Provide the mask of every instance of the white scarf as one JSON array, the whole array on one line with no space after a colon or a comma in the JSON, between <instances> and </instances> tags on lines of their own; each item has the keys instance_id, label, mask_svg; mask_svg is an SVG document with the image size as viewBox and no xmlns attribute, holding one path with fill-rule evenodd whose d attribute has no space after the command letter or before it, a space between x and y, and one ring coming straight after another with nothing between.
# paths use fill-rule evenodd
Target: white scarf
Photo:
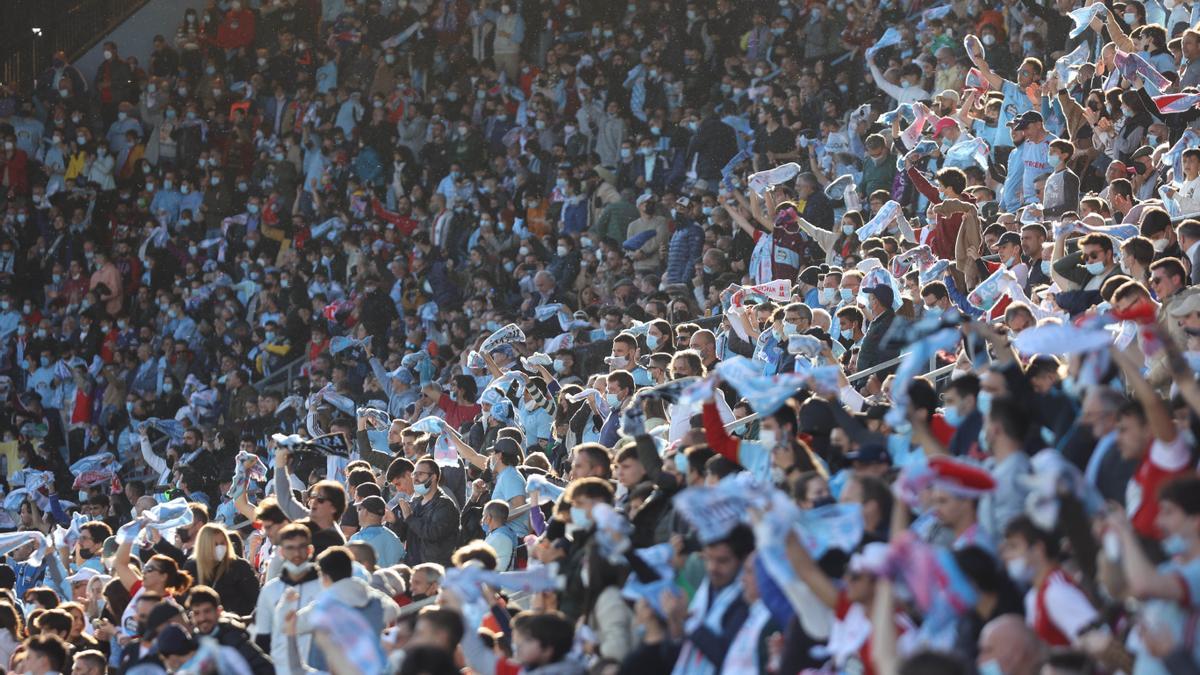
<instances>
[{"instance_id":1,"label":"white scarf","mask_svg":"<svg viewBox=\"0 0 1200 675\"><path fill-rule=\"evenodd\" d=\"M730 606L741 596L740 574L735 580L719 592L709 608L710 583L708 579L703 582L690 603L688 616L685 622L685 633L691 634L703 625L713 632L719 634L722 630L722 621ZM715 667L689 639L685 639L680 654L672 671L672 675L715 675L717 671Z\"/></svg>"},{"instance_id":2,"label":"white scarf","mask_svg":"<svg viewBox=\"0 0 1200 675\"><path fill-rule=\"evenodd\" d=\"M751 606L749 615L741 627L731 643L721 670L722 675L756 674L760 672L759 665L759 651L758 647L762 631L772 616L760 598Z\"/></svg>"}]
</instances>

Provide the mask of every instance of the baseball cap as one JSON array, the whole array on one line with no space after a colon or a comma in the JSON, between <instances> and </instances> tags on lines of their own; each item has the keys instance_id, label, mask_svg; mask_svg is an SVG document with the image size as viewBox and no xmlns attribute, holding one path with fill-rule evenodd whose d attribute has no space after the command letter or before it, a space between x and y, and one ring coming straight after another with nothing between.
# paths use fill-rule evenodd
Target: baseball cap
<instances>
[{"instance_id":1,"label":"baseball cap","mask_svg":"<svg viewBox=\"0 0 1200 675\"><path fill-rule=\"evenodd\" d=\"M845 453L845 460L852 462L858 462L866 464L891 464L890 456L885 446L875 443L868 443L851 452Z\"/></svg>"},{"instance_id":2,"label":"baseball cap","mask_svg":"<svg viewBox=\"0 0 1200 675\"><path fill-rule=\"evenodd\" d=\"M87 567L81 567L77 572L67 577L66 581L71 584L88 581L92 578L100 575L101 573L93 568Z\"/></svg>"},{"instance_id":3,"label":"baseball cap","mask_svg":"<svg viewBox=\"0 0 1200 675\"><path fill-rule=\"evenodd\" d=\"M165 656L182 656L193 652L198 648L195 640L186 628L175 623L164 628L155 641L155 647L158 654Z\"/></svg>"},{"instance_id":4,"label":"baseball cap","mask_svg":"<svg viewBox=\"0 0 1200 675\"><path fill-rule=\"evenodd\" d=\"M874 574L882 568L886 562L889 550L889 545L881 542L872 542L863 546L861 550L851 556L848 569L855 574L867 573Z\"/></svg>"},{"instance_id":5,"label":"baseball cap","mask_svg":"<svg viewBox=\"0 0 1200 675\"><path fill-rule=\"evenodd\" d=\"M655 197L651 192L647 192L642 194L638 197L636 201L636 205L639 206L648 201L655 199Z\"/></svg>"},{"instance_id":6,"label":"baseball cap","mask_svg":"<svg viewBox=\"0 0 1200 675\"><path fill-rule=\"evenodd\" d=\"M1030 110L1013 118L1007 125L1013 129L1021 130L1034 123L1041 123L1044 121L1042 115L1036 111Z\"/></svg>"},{"instance_id":7,"label":"baseball cap","mask_svg":"<svg viewBox=\"0 0 1200 675\"><path fill-rule=\"evenodd\" d=\"M1182 318L1194 312L1200 312L1200 293L1192 293L1170 307L1169 312L1171 316Z\"/></svg>"},{"instance_id":8,"label":"baseball cap","mask_svg":"<svg viewBox=\"0 0 1200 675\"><path fill-rule=\"evenodd\" d=\"M354 503L356 508L362 508L371 513L377 515L383 515L386 511L386 502L380 496L370 495Z\"/></svg>"},{"instance_id":9,"label":"baseball cap","mask_svg":"<svg viewBox=\"0 0 1200 675\"><path fill-rule=\"evenodd\" d=\"M1021 246L1021 241L1019 233L1009 231L1004 233L997 241L997 246L1006 245L1012 245Z\"/></svg>"},{"instance_id":10,"label":"baseball cap","mask_svg":"<svg viewBox=\"0 0 1200 675\"><path fill-rule=\"evenodd\" d=\"M152 635L160 628L167 624L173 619L183 614L183 608L173 600L168 599L158 603L152 608L146 618L144 635Z\"/></svg>"},{"instance_id":11,"label":"baseball cap","mask_svg":"<svg viewBox=\"0 0 1200 675\"><path fill-rule=\"evenodd\" d=\"M1147 145L1143 145L1133 152L1130 157L1131 161L1150 156L1153 154L1153 148Z\"/></svg>"},{"instance_id":12,"label":"baseball cap","mask_svg":"<svg viewBox=\"0 0 1200 675\"><path fill-rule=\"evenodd\" d=\"M933 486L961 498L976 499L996 489L996 481L989 471L981 466L960 460L940 456L929 459L928 464L934 475Z\"/></svg>"},{"instance_id":13,"label":"baseball cap","mask_svg":"<svg viewBox=\"0 0 1200 675\"><path fill-rule=\"evenodd\" d=\"M885 284L881 284L869 288L863 289L862 292L868 294L873 295L886 307L890 307L894 301L894 294L891 287Z\"/></svg>"},{"instance_id":14,"label":"baseball cap","mask_svg":"<svg viewBox=\"0 0 1200 675\"><path fill-rule=\"evenodd\" d=\"M936 138L941 136L943 131L951 127L958 128L958 122L952 118L948 117L942 117L935 122L933 126L933 136Z\"/></svg>"}]
</instances>

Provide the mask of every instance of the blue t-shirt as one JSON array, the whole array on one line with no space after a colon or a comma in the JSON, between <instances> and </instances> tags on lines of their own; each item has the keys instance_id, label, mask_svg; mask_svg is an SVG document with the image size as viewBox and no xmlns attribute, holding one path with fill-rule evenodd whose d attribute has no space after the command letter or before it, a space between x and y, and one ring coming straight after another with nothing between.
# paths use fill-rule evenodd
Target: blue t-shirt
<instances>
[{"instance_id":1,"label":"blue t-shirt","mask_svg":"<svg viewBox=\"0 0 1200 675\"><path fill-rule=\"evenodd\" d=\"M523 406L518 412L518 420L524 431L527 443L530 447L538 440L549 440L551 436L552 419L548 411L543 408L528 410Z\"/></svg>"},{"instance_id":2,"label":"blue t-shirt","mask_svg":"<svg viewBox=\"0 0 1200 675\"><path fill-rule=\"evenodd\" d=\"M1036 203L1038 199L1034 183L1037 178L1051 173L1048 157L1049 143L1056 139L1048 133L1041 143L1037 143L1027 140L1022 144L1020 158L1023 168L1021 179L1022 192L1020 204L1024 206ZM1012 166L1011 160L1008 166Z\"/></svg>"},{"instance_id":3,"label":"blue t-shirt","mask_svg":"<svg viewBox=\"0 0 1200 675\"><path fill-rule=\"evenodd\" d=\"M510 502L513 498L526 495L526 482L515 467L506 467L496 478L494 488L490 499ZM519 518L510 522L509 525L515 535L519 538L523 537L530 532L527 518Z\"/></svg>"},{"instance_id":4,"label":"blue t-shirt","mask_svg":"<svg viewBox=\"0 0 1200 675\"><path fill-rule=\"evenodd\" d=\"M1004 80L1001 90L1003 98L994 139L994 145L1000 147L1012 146L1013 144L1008 122L1021 113L1034 109L1034 105L1024 91L1014 82Z\"/></svg>"}]
</instances>

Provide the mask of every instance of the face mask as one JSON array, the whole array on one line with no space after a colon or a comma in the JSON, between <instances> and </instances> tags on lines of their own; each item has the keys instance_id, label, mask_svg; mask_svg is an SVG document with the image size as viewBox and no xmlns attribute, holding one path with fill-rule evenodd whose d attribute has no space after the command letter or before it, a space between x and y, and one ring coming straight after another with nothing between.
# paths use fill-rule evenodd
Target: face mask
<instances>
[{"instance_id":1,"label":"face mask","mask_svg":"<svg viewBox=\"0 0 1200 675\"><path fill-rule=\"evenodd\" d=\"M283 561L282 566L283 570L287 573L289 577L296 578L304 575L311 569L311 563L307 561L299 564L293 563L289 561Z\"/></svg>"},{"instance_id":2,"label":"face mask","mask_svg":"<svg viewBox=\"0 0 1200 675\"><path fill-rule=\"evenodd\" d=\"M1123 14L1123 18L1125 23L1131 26L1136 22L1137 17L1136 13L1131 13L1127 12Z\"/></svg>"},{"instance_id":3,"label":"face mask","mask_svg":"<svg viewBox=\"0 0 1200 675\"><path fill-rule=\"evenodd\" d=\"M990 34L985 34L981 39L982 43L986 46L991 46L995 44L996 39L994 35Z\"/></svg>"},{"instance_id":4,"label":"face mask","mask_svg":"<svg viewBox=\"0 0 1200 675\"><path fill-rule=\"evenodd\" d=\"M169 393L173 391L173 384L170 382L163 382L162 388L164 392Z\"/></svg>"},{"instance_id":5,"label":"face mask","mask_svg":"<svg viewBox=\"0 0 1200 675\"><path fill-rule=\"evenodd\" d=\"M956 428L960 426L963 420L963 416L956 407L948 407L943 410L943 416L947 424Z\"/></svg>"},{"instance_id":6,"label":"face mask","mask_svg":"<svg viewBox=\"0 0 1200 675\"><path fill-rule=\"evenodd\" d=\"M1007 561L1005 566L1009 576L1020 585L1029 585L1033 577L1033 572L1026 559L1022 557L1018 557Z\"/></svg>"},{"instance_id":7,"label":"face mask","mask_svg":"<svg viewBox=\"0 0 1200 675\"><path fill-rule=\"evenodd\" d=\"M1084 266L1086 271L1091 275L1095 276L1103 272L1105 266L1103 262L1096 261L1088 263Z\"/></svg>"},{"instance_id":8,"label":"face mask","mask_svg":"<svg viewBox=\"0 0 1200 675\"><path fill-rule=\"evenodd\" d=\"M984 391L980 391L977 396L977 408L982 415L987 416L990 412L993 396L991 392Z\"/></svg>"},{"instance_id":9,"label":"face mask","mask_svg":"<svg viewBox=\"0 0 1200 675\"><path fill-rule=\"evenodd\" d=\"M853 296L853 291L848 288L840 288L840 295L843 301L848 302L852 300Z\"/></svg>"},{"instance_id":10,"label":"face mask","mask_svg":"<svg viewBox=\"0 0 1200 675\"><path fill-rule=\"evenodd\" d=\"M855 226L848 224L844 224L842 227L843 234L846 236L851 236L856 230Z\"/></svg>"},{"instance_id":11,"label":"face mask","mask_svg":"<svg viewBox=\"0 0 1200 675\"><path fill-rule=\"evenodd\" d=\"M621 157L627 159L632 157L632 150L629 148L621 148L620 153Z\"/></svg>"},{"instance_id":12,"label":"face mask","mask_svg":"<svg viewBox=\"0 0 1200 675\"><path fill-rule=\"evenodd\" d=\"M1157 135L1152 134L1147 136L1148 144L1151 147L1156 147L1159 143L1159 139Z\"/></svg>"},{"instance_id":13,"label":"face mask","mask_svg":"<svg viewBox=\"0 0 1200 675\"><path fill-rule=\"evenodd\" d=\"M1057 155L1048 155L1048 161L1052 169L1056 170L1060 167L1062 163L1061 156Z\"/></svg>"},{"instance_id":14,"label":"face mask","mask_svg":"<svg viewBox=\"0 0 1200 675\"><path fill-rule=\"evenodd\" d=\"M222 560L225 558L227 551L227 546L223 544L219 544L214 547L214 555L217 560Z\"/></svg>"},{"instance_id":15,"label":"face mask","mask_svg":"<svg viewBox=\"0 0 1200 675\"><path fill-rule=\"evenodd\" d=\"M778 443L777 434L775 430L771 429L759 429L758 440L760 444L769 449L776 447Z\"/></svg>"},{"instance_id":16,"label":"face mask","mask_svg":"<svg viewBox=\"0 0 1200 675\"><path fill-rule=\"evenodd\" d=\"M620 405L620 400L616 394L607 394L605 398L609 405L615 408Z\"/></svg>"},{"instance_id":17,"label":"face mask","mask_svg":"<svg viewBox=\"0 0 1200 675\"><path fill-rule=\"evenodd\" d=\"M423 483L414 483L414 493L419 496L424 496L430 491L431 487L430 481Z\"/></svg>"},{"instance_id":18,"label":"face mask","mask_svg":"<svg viewBox=\"0 0 1200 675\"><path fill-rule=\"evenodd\" d=\"M628 364L628 358L621 356L612 356L608 358L608 362L612 367L620 369L626 367Z\"/></svg>"},{"instance_id":19,"label":"face mask","mask_svg":"<svg viewBox=\"0 0 1200 675\"><path fill-rule=\"evenodd\" d=\"M556 253L559 257L563 257L568 254L568 250L566 246L560 245L556 247Z\"/></svg>"},{"instance_id":20,"label":"face mask","mask_svg":"<svg viewBox=\"0 0 1200 675\"><path fill-rule=\"evenodd\" d=\"M647 346L651 351L655 350L659 343L659 338L652 334L647 334L646 338Z\"/></svg>"},{"instance_id":21,"label":"face mask","mask_svg":"<svg viewBox=\"0 0 1200 675\"><path fill-rule=\"evenodd\" d=\"M1157 252L1162 252L1168 247L1170 243L1168 239L1157 239L1152 242L1154 250Z\"/></svg>"},{"instance_id":22,"label":"face mask","mask_svg":"<svg viewBox=\"0 0 1200 675\"><path fill-rule=\"evenodd\" d=\"M580 507L572 506L570 509L571 522L581 529L587 529L592 525L592 521L586 510Z\"/></svg>"},{"instance_id":23,"label":"face mask","mask_svg":"<svg viewBox=\"0 0 1200 675\"><path fill-rule=\"evenodd\" d=\"M1173 557L1179 556L1185 553L1188 548L1188 544L1184 538L1177 534L1172 534L1163 539L1161 543L1164 551L1168 556Z\"/></svg>"}]
</instances>

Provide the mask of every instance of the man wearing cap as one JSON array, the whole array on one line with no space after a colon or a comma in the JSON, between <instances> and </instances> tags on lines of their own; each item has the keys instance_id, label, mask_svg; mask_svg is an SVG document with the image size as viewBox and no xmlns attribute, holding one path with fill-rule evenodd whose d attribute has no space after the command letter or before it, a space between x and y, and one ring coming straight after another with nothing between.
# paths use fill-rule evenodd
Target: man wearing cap
<instances>
[{"instance_id":1,"label":"man wearing cap","mask_svg":"<svg viewBox=\"0 0 1200 675\"><path fill-rule=\"evenodd\" d=\"M686 196L680 196L676 202L676 207L673 211L675 224L675 229L668 243L666 271L663 280L663 285L686 284L693 277L696 264L701 258L704 242L704 231L697 222L700 209L699 203Z\"/></svg>"},{"instance_id":2,"label":"man wearing cap","mask_svg":"<svg viewBox=\"0 0 1200 675\"><path fill-rule=\"evenodd\" d=\"M861 345L857 363L857 371L863 371L895 358L900 354L898 347L884 347L882 343L895 318L893 306L894 296L892 288L885 284L863 289L868 296L868 304L867 313L870 320L869 325ZM883 374L879 374L879 381L883 380Z\"/></svg>"},{"instance_id":3,"label":"man wearing cap","mask_svg":"<svg viewBox=\"0 0 1200 675\"><path fill-rule=\"evenodd\" d=\"M667 247L670 236L667 226L666 218L656 212L657 200L653 193L645 192L638 197L636 203L639 217L629 223L624 241L634 245L641 241L640 245L629 251L628 255L633 262L634 270L639 273L657 273L661 268L661 254Z\"/></svg>"},{"instance_id":4,"label":"man wearing cap","mask_svg":"<svg viewBox=\"0 0 1200 675\"><path fill-rule=\"evenodd\" d=\"M985 278L1001 267L1011 272L1016 277L1018 284L1024 287L1028 280L1029 268L1022 258L1021 234L1009 231L1002 234L996 243L996 256L988 258L994 258L996 262L978 258L977 263L980 268L981 278ZM1003 307L997 307L993 314L1003 315Z\"/></svg>"},{"instance_id":5,"label":"man wearing cap","mask_svg":"<svg viewBox=\"0 0 1200 675\"><path fill-rule=\"evenodd\" d=\"M370 495L355 503L361 529L350 538L350 542L365 542L375 551L377 568L385 568L400 563L405 558L405 547L393 531L382 524L386 509L386 503L380 496Z\"/></svg>"},{"instance_id":6,"label":"man wearing cap","mask_svg":"<svg viewBox=\"0 0 1200 675\"><path fill-rule=\"evenodd\" d=\"M1044 129L1042 114L1034 110L1030 110L1013 119L1010 124L1013 130L1023 132L1024 138L1021 148L1020 162L1021 166L1021 193L1020 205L1025 206L1036 203L1038 199L1038 192L1034 184L1037 179L1051 172L1049 153L1050 142L1057 139Z\"/></svg>"},{"instance_id":7,"label":"man wearing cap","mask_svg":"<svg viewBox=\"0 0 1200 675\"><path fill-rule=\"evenodd\" d=\"M821 268L814 266L808 266L802 271L798 277L798 282L799 294L804 304L811 308L821 306L819 287L821 284Z\"/></svg>"},{"instance_id":8,"label":"man wearing cap","mask_svg":"<svg viewBox=\"0 0 1200 675\"><path fill-rule=\"evenodd\" d=\"M976 165L974 157L969 155L965 157L951 159L948 155L951 149L964 138L964 134L957 120L952 117L943 117L933 122L933 137L939 144L938 151L942 159L942 166L964 169Z\"/></svg>"},{"instance_id":9,"label":"man wearing cap","mask_svg":"<svg viewBox=\"0 0 1200 675\"><path fill-rule=\"evenodd\" d=\"M979 498L996 489L996 483L989 471L972 463L947 457L938 456L930 459L928 463L933 475L933 514L940 528L932 528L927 534L935 538L941 536L939 529L948 530L952 548L958 550L971 545L977 545L989 550L995 549L992 540L979 526L977 512Z\"/></svg>"}]
</instances>

